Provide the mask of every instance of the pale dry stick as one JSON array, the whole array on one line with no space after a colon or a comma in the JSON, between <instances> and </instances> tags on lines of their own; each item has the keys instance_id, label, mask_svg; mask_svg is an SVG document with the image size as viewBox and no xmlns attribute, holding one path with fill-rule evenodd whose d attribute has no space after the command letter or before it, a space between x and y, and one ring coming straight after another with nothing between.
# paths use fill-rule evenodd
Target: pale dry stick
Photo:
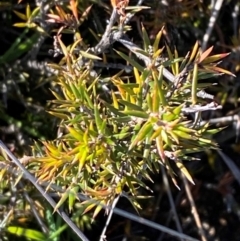
<instances>
[{"instance_id":1,"label":"pale dry stick","mask_svg":"<svg viewBox=\"0 0 240 241\"><path fill-rule=\"evenodd\" d=\"M125 20L124 21L124 25L125 25L134 17L135 13L128 13L126 16ZM144 0L139 0L137 4L135 5L137 6L141 6L143 4Z\"/></svg>"},{"instance_id":2,"label":"pale dry stick","mask_svg":"<svg viewBox=\"0 0 240 241\"><path fill-rule=\"evenodd\" d=\"M107 220L100 236L100 237L99 241L103 241L106 240L106 234L105 234L109 225L110 222L115 209L118 202L120 198L120 195L118 195L114 200L111 206L111 207Z\"/></svg>"},{"instance_id":3,"label":"pale dry stick","mask_svg":"<svg viewBox=\"0 0 240 241\"><path fill-rule=\"evenodd\" d=\"M201 46L202 51L206 50L209 39L217 19L219 13L222 6L223 0L216 0L214 5L213 8L210 19L209 18L209 22L207 30L203 37L202 44L202 48Z\"/></svg>"},{"instance_id":4,"label":"pale dry stick","mask_svg":"<svg viewBox=\"0 0 240 241\"><path fill-rule=\"evenodd\" d=\"M113 9L109 22L103 35L100 41L92 50L94 53L99 54L105 51L110 45L114 43L113 35L112 30L113 25L114 25L119 17L118 13L116 8L113 8Z\"/></svg>"},{"instance_id":5,"label":"pale dry stick","mask_svg":"<svg viewBox=\"0 0 240 241\"><path fill-rule=\"evenodd\" d=\"M6 214L5 216L1 222L0 225L0 231L2 229L6 226L7 222L8 219L13 215L13 211L15 210L11 209L10 209L8 213L7 212L7 216Z\"/></svg>"},{"instance_id":6,"label":"pale dry stick","mask_svg":"<svg viewBox=\"0 0 240 241\"><path fill-rule=\"evenodd\" d=\"M185 176L181 173L181 176L184 183L184 187L191 207L191 211L193 215L195 221L202 241L207 241L207 239L199 216L197 210L195 203L190 190L188 182Z\"/></svg>"},{"instance_id":7,"label":"pale dry stick","mask_svg":"<svg viewBox=\"0 0 240 241\"><path fill-rule=\"evenodd\" d=\"M196 105L187 107L183 107L182 110L185 113L193 113L206 111L210 110L214 110L221 109L222 107L221 105L217 105L215 102L211 102L203 106L199 105Z\"/></svg>"},{"instance_id":8,"label":"pale dry stick","mask_svg":"<svg viewBox=\"0 0 240 241\"><path fill-rule=\"evenodd\" d=\"M23 173L26 179L28 179L36 188L41 194L48 202L53 208L55 208L57 204L56 203L45 191L38 183L36 178L30 173L26 170L26 169L20 162L11 152L0 139L0 147L5 151L8 156L12 161ZM87 238L79 229L68 216L65 212L58 209L56 211L63 219L68 225L76 234L82 241L89 241Z\"/></svg>"},{"instance_id":9,"label":"pale dry stick","mask_svg":"<svg viewBox=\"0 0 240 241\"><path fill-rule=\"evenodd\" d=\"M171 212L169 213L173 214L173 218L176 224L177 230L181 233L183 233L181 225L176 211L175 205L173 199L172 194L170 190L170 187L166 172L163 166L161 164L161 169L163 180L164 185L165 185L169 201L171 208ZM157 240L159 241L162 239ZM182 241L184 240L182 239L181 239Z\"/></svg>"},{"instance_id":10,"label":"pale dry stick","mask_svg":"<svg viewBox=\"0 0 240 241\"><path fill-rule=\"evenodd\" d=\"M123 33L123 26L127 24L131 19L134 15L136 13L130 13L126 14L126 17L124 22L120 27L118 31L114 32L112 32L112 28L116 22L119 18L119 15L116 8L113 8L113 9L109 22L101 39L99 43L93 48L90 49L96 54L99 54L105 51L111 45L121 37L122 37ZM136 6L140 6L143 2L145 0L139 0Z\"/></svg>"},{"instance_id":11,"label":"pale dry stick","mask_svg":"<svg viewBox=\"0 0 240 241\"><path fill-rule=\"evenodd\" d=\"M239 2L236 2L234 8L234 9L232 13L233 23L233 28L234 36L238 36L238 30L239 20L238 22L240 10Z\"/></svg>"},{"instance_id":12,"label":"pale dry stick","mask_svg":"<svg viewBox=\"0 0 240 241\"><path fill-rule=\"evenodd\" d=\"M227 137L225 134L225 142L228 139L230 139L235 136L236 136L236 143L239 137L240 121L240 113L234 115L221 117L217 118L213 118L209 120L205 121L201 121L200 125L204 125L208 123L211 124L217 124L217 126L227 125L228 124L232 124L234 127L233 131L229 132L227 132Z\"/></svg>"},{"instance_id":13,"label":"pale dry stick","mask_svg":"<svg viewBox=\"0 0 240 241\"><path fill-rule=\"evenodd\" d=\"M108 217L106 221L105 225L100 236L100 237L99 241L105 241L106 239L106 232L111 220L114 210L115 207L116 209L116 206L120 198L121 194L121 193L117 195L111 205L111 207L109 211ZM116 176L116 178L114 178L116 186L119 182L120 182L121 178L120 176Z\"/></svg>"},{"instance_id":14,"label":"pale dry stick","mask_svg":"<svg viewBox=\"0 0 240 241\"><path fill-rule=\"evenodd\" d=\"M209 120L205 121L203 121L202 120L201 125L204 125L208 123L211 124L226 124L230 122L233 123L231 122L236 122L240 121L240 116L236 114L234 115L221 117L217 118L213 118Z\"/></svg>"}]
</instances>

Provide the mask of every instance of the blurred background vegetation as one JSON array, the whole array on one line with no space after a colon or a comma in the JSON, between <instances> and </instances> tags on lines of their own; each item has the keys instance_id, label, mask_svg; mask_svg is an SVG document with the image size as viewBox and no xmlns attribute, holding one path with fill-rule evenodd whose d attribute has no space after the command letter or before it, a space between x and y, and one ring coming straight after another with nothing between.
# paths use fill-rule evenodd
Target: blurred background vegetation
<instances>
[{"instance_id":1,"label":"blurred background vegetation","mask_svg":"<svg viewBox=\"0 0 240 241\"><path fill-rule=\"evenodd\" d=\"M54 71L47 67L45 63L58 63L63 56L54 54L54 36L53 29L59 29L61 23L52 24L41 22L41 17L38 13L34 16L34 9L41 5L41 1L5 1L1 0L0 5L0 87L1 94L0 111L0 138L17 157L21 158L25 155L31 155L31 146L40 140L54 140L57 136L59 121L47 112L53 105L49 100L55 99L51 91L59 92L59 86L53 81ZM210 122L217 127L226 127L213 137L219 145L221 152L207 149L203 152L195 155L200 161L185 163L196 184L188 186L195 202L202 226L205 231L207 240L232 241L238 241L240 236L240 186L239 170L240 166L239 114L240 78L240 4L238 0L224 0L220 7L216 22L210 35L206 47L214 46L213 54L232 52L220 65L233 73L236 77L229 75L222 75L209 80L217 84L209 87L208 92L215 96L215 101L223 106L221 110L204 112L203 119ZM138 12L129 23L131 28L127 35L135 44L142 45L141 22L152 41L164 25L163 42L168 44L173 51L175 45L180 56L185 56L193 47L197 39L201 44L209 26L209 22L215 3L222 1L180 0L153 1L145 0L142 5L152 7ZM173 210L169 200L170 190L183 232L199 239L199 228L196 224L192 215L193 206L185 192L185 182L177 176L180 192L170 181L168 185L163 174L153 174L151 177L154 183L146 183L153 191L151 199L144 199L140 201L142 208L139 212L140 216L147 218L157 223L176 229L176 225L172 217ZM26 205L26 198L25 193L37 195L24 181L21 186L17 188L12 184L10 189L8 184L12 182L10 173L8 181L0 183L0 240L17 240L14 231L3 229L5 216L12 210L11 218L8 224L29 229L36 229L36 222L32 213L32 205ZM95 46L103 33L108 22L112 9L110 1L101 0L78 0L78 11L82 13L91 6L89 12L80 25L79 30L81 37L88 46ZM175 240L177 239L150 228L114 215L108 228L107 234L107 240ZM36 198L35 204L37 211L45 217L43 224L55 231L61 229L60 234L48 240L77 240L73 234L56 214L52 215L53 211L47 203L42 205L43 200ZM78 225L91 240L98 240L106 221L105 212L100 212L95 221L91 224L91 213L80 219L81 207L76 206L77 213L68 213ZM117 73L119 69L99 67L98 73L104 77L111 76ZM125 63L111 49L108 54L108 62L114 64ZM130 212L135 212L128 200L123 198L118 202L118 207ZM73 42L73 34L62 33L62 41L67 45ZM56 3L62 6L69 6L69 1L58 1L48 0L53 10ZM38 233L33 237L26 235L20 235L19 240L41 240L41 235L37 238ZM112 48L125 51L120 44L114 43ZM135 6L138 1L130 0L128 6ZM145 189L140 189L140 194L150 195Z\"/></svg>"}]
</instances>

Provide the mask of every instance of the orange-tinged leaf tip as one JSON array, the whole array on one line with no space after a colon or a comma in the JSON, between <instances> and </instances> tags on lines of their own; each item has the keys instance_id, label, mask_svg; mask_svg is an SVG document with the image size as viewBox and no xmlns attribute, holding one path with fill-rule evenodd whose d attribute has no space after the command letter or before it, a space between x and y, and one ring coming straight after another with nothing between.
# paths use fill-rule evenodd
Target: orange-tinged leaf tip
<instances>
[{"instance_id":1,"label":"orange-tinged leaf tip","mask_svg":"<svg viewBox=\"0 0 240 241\"><path fill-rule=\"evenodd\" d=\"M209 48L201 54L197 62L200 63L209 56L210 53L212 52L213 46L212 46Z\"/></svg>"}]
</instances>

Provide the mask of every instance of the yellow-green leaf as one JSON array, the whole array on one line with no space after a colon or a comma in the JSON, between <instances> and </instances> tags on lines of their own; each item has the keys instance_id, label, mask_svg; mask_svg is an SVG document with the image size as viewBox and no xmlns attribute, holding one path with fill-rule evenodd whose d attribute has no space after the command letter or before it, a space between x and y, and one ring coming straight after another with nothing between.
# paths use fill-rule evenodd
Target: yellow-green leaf
<instances>
[{"instance_id":1,"label":"yellow-green leaf","mask_svg":"<svg viewBox=\"0 0 240 241\"><path fill-rule=\"evenodd\" d=\"M203 63L203 65L215 62L223 58L224 58L230 54L231 53L224 53L220 54L214 55L208 57L201 62L202 65Z\"/></svg>"},{"instance_id":2,"label":"yellow-green leaf","mask_svg":"<svg viewBox=\"0 0 240 241\"><path fill-rule=\"evenodd\" d=\"M76 48L76 47L79 43L80 42L82 41L81 37L80 39L78 39L72 44L69 52L72 53L73 53L73 52ZM81 57L82 56L78 57L81 58Z\"/></svg>"},{"instance_id":3,"label":"yellow-green leaf","mask_svg":"<svg viewBox=\"0 0 240 241\"><path fill-rule=\"evenodd\" d=\"M31 19L37 16L40 10L40 7L36 7L32 12L31 15Z\"/></svg>"},{"instance_id":4,"label":"yellow-green leaf","mask_svg":"<svg viewBox=\"0 0 240 241\"><path fill-rule=\"evenodd\" d=\"M101 60L101 58L97 56L84 51L80 51L80 54L84 57L90 59L97 60Z\"/></svg>"},{"instance_id":5,"label":"yellow-green leaf","mask_svg":"<svg viewBox=\"0 0 240 241\"><path fill-rule=\"evenodd\" d=\"M153 50L155 53L158 49L159 43L161 39L163 32L164 27L163 26L156 36L155 40L153 44Z\"/></svg>"},{"instance_id":6,"label":"yellow-green leaf","mask_svg":"<svg viewBox=\"0 0 240 241\"><path fill-rule=\"evenodd\" d=\"M114 108L119 109L119 106L117 98L114 92L115 91L110 92L112 93L112 99Z\"/></svg>"},{"instance_id":7,"label":"yellow-green leaf","mask_svg":"<svg viewBox=\"0 0 240 241\"><path fill-rule=\"evenodd\" d=\"M78 196L77 194L79 190L79 186L76 186L72 188L71 189L69 193L68 202L69 210L71 211L74 205L75 201Z\"/></svg>"},{"instance_id":8,"label":"yellow-green leaf","mask_svg":"<svg viewBox=\"0 0 240 241\"><path fill-rule=\"evenodd\" d=\"M178 106L173 110L173 112L175 115L179 116L183 107L183 104Z\"/></svg>"},{"instance_id":9,"label":"yellow-green leaf","mask_svg":"<svg viewBox=\"0 0 240 241\"><path fill-rule=\"evenodd\" d=\"M122 112L125 114L133 117L138 117L140 118L147 119L149 116L146 112L142 111L128 110Z\"/></svg>"},{"instance_id":10,"label":"yellow-green leaf","mask_svg":"<svg viewBox=\"0 0 240 241\"><path fill-rule=\"evenodd\" d=\"M50 143L44 142L43 141L44 146L55 156L58 156L60 153L57 147Z\"/></svg>"},{"instance_id":11,"label":"yellow-green leaf","mask_svg":"<svg viewBox=\"0 0 240 241\"><path fill-rule=\"evenodd\" d=\"M129 150L131 150L134 146L138 144L144 139L152 132L153 128L151 123L147 122L142 126L142 127L137 134L129 147Z\"/></svg>"},{"instance_id":12,"label":"yellow-green leaf","mask_svg":"<svg viewBox=\"0 0 240 241\"><path fill-rule=\"evenodd\" d=\"M24 27L27 27L27 23L16 23L12 25L15 27L22 27L20 28Z\"/></svg>"},{"instance_id":13,"label":"yellow-green leaf","mask_svg":"<svg viewBox=\"0 0 240 241\"><path fill-rule=\"evenodd\" d=\"M179 143L179 139L177 135L175 134L170 130L167 131L167 132L178 145Z\"/></svg>"},{"instance_id":14,"label":"yellow-green leaf","mask_svg":"<svg viewBox=\"0 0 240 241\"><path fill-rule=\"evenodd\" d=\"M28 18L23 14L17 11L13 10L14 13L20 18L25 21L27 21Z\"/></svg>"},{"instance_id":15,"label":"yellow-green leaf","mask_svg":"<svg viewBox=\"0 0 240 241\"><path fill-rule=\"evenodd\" d=\"M61 193L61 198L60 199L54 208L54 212L56 212L57 208L58 210L60 206L68 199L69 195L70 188L68 188L62 195Z\"/></svg>"},{"instance_id":16,"label":"yellow-green leaf","mask_svg":"<svg viewBox=\"0 0 240 241\"><path fill-rule=\"evenodd\" d=\"M195 105L197 102L197 91L198 75L198 64L196 63L195 62L194 67L192 81L192 90L191 94L192 100L192 105Z\"/></svg>"},{"instance_id":17,"label":"yellow-green leaf","mask_svg":"<svg viewBox=\"0 0 240 241\"><path fill-rule=\"evenodd\" d=\"M161 136L159 136L154 140L156 140L156 144L158 152L158 153L160 157L163 162L166 162L166 159L163 146L163 141Z\"/></svg>"},{"instance_id":18,"label":"yellow-green leaf","mask_svg":"<svg viewBox=\"0 0 240 241\"><path fill-rule=\"evenodd\" d=\"M182 132L189 133L197 133L195 129L192 129L187 127L183 125L183 123L180 124L175 127L175 130L184 131Z\"/></svg>"},{"instance_id":19,"label":"yellow-green leaf","mask_svg":"<svg viewBox=\"0 0 240 241\"><path fill-rule=\"evenodd\" d=\"M79 129L77 130L74 128L68 126L66 127L70 133L76 140L81 141L83 140L83 132Z\"/></svg>"},{"instance_id":20,"label":"yellow-green leaf","mask_svg":"<svg viewBox=\"0 0 240 241\"><path fill-rule=\"evenodd\" d=\"M145 28L144 27L142 23L142 35L144 46L145 51L148 51L148 49L150 45L150 40L147 33Z\"/></svg>"},{"instance_id":21,"label":"yellow-green leaf","mask_svg":"<svg viewBox=\"0 0 240 241\"><path fill-rule=\"evenodd\" d=\"M28 20L29 20L29 19L31 16L31 11L30 6L31 5L27 4L26 9L26 16Z\"/></svg>"},{"instance_id":22,"label":"yellow-green leaf","mask_svg":"<svg viewBox=\"0 0 240 241\"><path fill-rule=\"evenodd\" d=\"M141 93L140 92L141 87L140 86L142 86L142 82L139 74L139 72L134 66L134 70L133 68L134 72L134 74L136 82L138 85L138 87L134 88L133 90L135 94Z\"/></svg>"},{"instance_id":23,"label":"yellow-green leaf","mask_svg":"<svg viewBox=\"0 0 240 241\"><path fill-rule=\"evenodd\" d=\"M114 50L120 55L120 56L128 62L134 67L137 69L142 72L144 71L144 67L142 66L138 63L132 58L129 57L123 53L119 51Z\"/></svg>"},{"instance_id":24,"label":"yellow-green leaf","mask_svg":"<svg viewBox=\"0 0 240 241\"><path fill-rule=\"evenodd\" d=\"M164 131L166 130L162 130L161 132L161 136L164 142L170 147L171 147L172 143L169 137L168 138L168 134Z\"/></svg>"},{"instance_id":25,"label":"yellow-green leaf","mask_svg":"<svg viewBox=\"0 0 240 241\"><path fill-rule=\"evenodd\" d=\"M176 164L177 166L185 177L193 184L195 185L195 184L191 176L188 171L182 163L181 161L176 161Z\"/></svg>"},{"instance_id":26,"label":"yellow-green leaf","mask_svg":"<svg viewBox=\"0 0 240 241\"><path fill-rule=\"evenodd\" d=\"M170 61L173 61L174 59L173 55L168 45L166 46L168 54ZM173 63L171 66L173 74L176 75L177 73L175 67L175 66Z\"/></svg>"},{"instance_id":27,"label":"yellow-green leaf","mask_svg":"<svg viewBox=\"0 0 240 241\"><path fill-rule=\"evenodd\" d=\"M174 129L172 132L173 133L180 137L181 138L187 139L195 141L198 139L196 137L185 132L177 130Z\"/></svg>"},{"instance_id":28,"label":"yellow-green leaf","mask_svg":"<svg viewBox=\"0 0 240 241\"><path fill-rule=\"evenodd\" d=\"M79 165L78 172L80 173L86 161L87 157L87 156L89 152L87 147L83 148L82 147L80 154L81 156L79 160Z\"/></svg>"},{"instance_id":29,"label":"yellow-green leaf","mask_svg":"<svg viewBox=\"0 0 240 241\"><path fill-rule=\"evenodd\" d=\"M118 102L126 106L127 108L128 106L128 110L134 110L142 112L144 112L144 110L139 106L124 100L120 100L122 99L118 100Z\"/></svg>"},{"instance_id":30,"label":"yellow-green leaf","mask_svg":"<svg viewBox=\"0 0 240 241\"><path fill-rule=\"evenodd\" d=\"M12 234L20 237L24 237L28 239L39 241L42 241L47 239L47 238L43 233L36 230L31 229L27 228L23 228L18 226L8 226L6 231Z\"/></svg>"},{"instance_id":31,"label":"yellow-green leaf","mask_svg":"<svg viewBox=\"0 0 240 241\"><path fill-rule=\"evenodd\" d=\"M93 199L89 201L88 199L88 202L82 202L87 205L86 206L86 207L83 213L84 214L88 212L93 208L100 203L100 202L95 199Z\"/></svg>"},{"instance_id":32,"label":"yellow-green leaf","mask_svg":"<svg viewBox=\"0 0 240 241\"><path fill-rule=\"evenodd\" d=\"M162 129L161 125L157 130L155 130L151 136L150 140L152 141L153 140L159 136L162 130Z\"/></svg>"},{"instance_id":33,"label":"yellow-green leaf","mask_svg":"<svg viewBox=\"0 0 240 241\"><path fill-rule=\"evenodd\" d=\"M48 113L61 119L65 119L64 120L68 119L68 116L65 114L57 112L52 111L48 111Z\"/></svg>"},{"instance_id":34,"label":"yellow-green leaf","mask_svg":"<svg viewBox=\"0 0 240 241\"><path fill-rule=\"evenodd\" d=\"M104 204L105 206L106 204L104 200L103 200L99 202L99 204L95 209L93 215L93 219L95 219L95 218L102 209Z\"/></svg>"},{"instance_id":35,"label":"yellow-green leaf","mask_svg":"<svg viewBox=\"0 0 240 241\"><path fill-rule=\"evenodd\" d=\"M194 59L197 54L198 50L198 45L199 47L198 42L199 41L197 41L194 46L194 47L190 56L190 58L188 62L189 65Z\"/></svg>"},{"instance_id":36,"label":"yellow-green leaf","mask_svg":"<svg viewBox=\"0 0 240 241\"><path fill-rule=\"evenodd\" d=\"M97 130L100 132L102 125L103 121L101 117L99 111L98 106L96 103L94 106L94 110L95 122L97 126Z\"/></svg>"},{"instance_id":37,"label":"yellow-green leaf","mask_svg":"<svg viewBox=\"0 0 240 241\"><path fill-rule=\"evenodd\" d=\"M63 52L65 57L69 56L68 55L68 51L66 47L62 41L61 40L60 36L57 36L57 39Z\"/></svg>"}]
</instances>

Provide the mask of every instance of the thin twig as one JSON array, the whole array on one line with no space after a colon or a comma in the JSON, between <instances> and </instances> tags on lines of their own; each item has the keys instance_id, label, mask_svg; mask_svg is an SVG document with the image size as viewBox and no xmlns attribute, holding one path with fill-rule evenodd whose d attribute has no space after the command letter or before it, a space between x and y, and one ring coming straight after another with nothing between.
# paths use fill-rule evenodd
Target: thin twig
<instances>
[{"instance_id":1,"label":"thin twig","mask_svg":"<svg viewBox=\"0 0 240 241\"><path fill-rule=\"evenodd\" d=\"M218 124L218 125L220 124L225 125L229 123L239 122L240 117L238 116L240 115L232 115L230 116L225 116L217 118L213 118L206 121L201 121L201 125L203 125L207 123L212 124Z\"/></svg>"},{"instance_id":2,"label":"thin twig","mask_svg":"<svg viewBox=\"0 0 240 241\"><path fill-rule=\"evenodd\" d=\"M238 24L239 20L238 22L239 18L239 14L240 10L239 2L235 2L235 4L234 9L232 13L233 23L233 30L234 34L232 35L237 36L238 36L238 26L239 22Z\"/></svg>"},{"instance_id":3,"label":"thin twig","mask_svg":"<svg viewBox=\"0 0 240 241\"><path fill-rule=\"evenodd\" d=\"M217 19L219 13L222 6L223 0L216 0L215 4L212 11L211 15L206 33L204 35L202 42L202 51L206 50L207 46L209 40L214 26Z\"/></svg>"},{"instance_id":4,"label":"thin twig","mask_svg":"<svg viewBox=\"0 0 240 241\"><path fill-rule=\"evenodd\" d=\"M176 224L177 230L181 233L183 233L181 225L176 211L175 204L173 200L172 194L170 190L170 187L169 182L167 177L166 172L163 166L161 164L161 170L163 178L163 182L166 188L167 193L169 201L171 208L171 213L170 211L171 216L170 217L170 221L173 217ZM160 241L163 237L163 236L158 239L158 241ZM183 240L182 238L181 240ZM173 216L172 215L173 213Z\"/></svg>"},{"instance_id":5,"label":"thin twig","mask_svg":"<svg viewBox=\"0 0 240 241\"><path fill-rule=\"evenodd\" d=\"M210 102L212 103L209 103L203 106L199 105L196 105L187 107L183 107L182 110L185 113L195 113L200 111L201 112L211 110L215 110L220 109L223 107L220 105L218 105L214 102Z\"/></svg>"},{"instance_id":6,"label":"thin twig","mask_svg":"<svg viewBox=\"0 0 240 241\"><path fill-rule=\"evenodd\" d=\"M124 21L124 25L125 25L134 17L135 13L128 13ZM144 0L139 0L137 4L135 5L137 6L141 6L143 4Z\"/></svg>"},{"instance_id":7,"label":"thin twig","mask_svg":"<svg viewBox=\"0 0 240 241\"><path fill-rule=\"evenodd\" d=\"M106 222L101 234L99 241L103 241L106 240L106 236L105 234L107 230L109 224L111 220L112 216L114 212L114 210L119 200L120 196L119 194L114 200L111 206L111 208Z\"/></svg>"},{"instance_id":8,"label":"thin twig","mask_svg":"<svg viewBox=\"0 0 240 241\"><path fill-rule=\"evenodd\" d=\"M10 209L8 213L7 212L7 216L6 214L5 216L1 222L0 225L0 230L4 228L7 224L7 220L11 217L9 216L12 216L14 210L12 209Z\"/></svg>"},{"instance_id":9,"label":"thin twig","mask_svg":"<svg viewBox=\"0 0 240 241\"><path fill-rule=\"evenodd\" d=\"M114 41L113 37L112 39L113 34L112 32L112 28L116 21L118 20L119 16L116 8L114 8L111 15L109 22L103 35L99 43L93 48L93 52L98 54L104 52L104 50L108 48Z\"/></svg>"},{"instance_id":10,"label":"thin twig","mask_svg":"<svg viewBox=\"0 0 240 241\"><path fill-rule=\"evenodd\" d=\"M184 183L184 187L189 201L191 207L191 211L193 215L195 221L202 241L207 241L206 235L205 235L200 218L198 214L196 206L190 190L188 182L185 176L181 173L182 179Z\"/></svg>"},{"instance_id":11,"label":"thin twig","mask_svg":"<svg viewBox=\"0 0 240 241\"><path fill-rule=\"evenodd\" d=\"M119 18L119 16L116 8L113 8L113 10L108 24L102 37L100 41L92 50L94 53L99 54L103 52L111 45L120 38L122 37L123 33L123 28L131 19L135 14L136 13L130 13L126 14L126 17L123 23L121 25L120 23L119 29L118 31L112 32L112 28L113 26ZM139 0L137 4L137 6L143 5L142 4L144 0Z\"/></svg>"}]
</instances>

